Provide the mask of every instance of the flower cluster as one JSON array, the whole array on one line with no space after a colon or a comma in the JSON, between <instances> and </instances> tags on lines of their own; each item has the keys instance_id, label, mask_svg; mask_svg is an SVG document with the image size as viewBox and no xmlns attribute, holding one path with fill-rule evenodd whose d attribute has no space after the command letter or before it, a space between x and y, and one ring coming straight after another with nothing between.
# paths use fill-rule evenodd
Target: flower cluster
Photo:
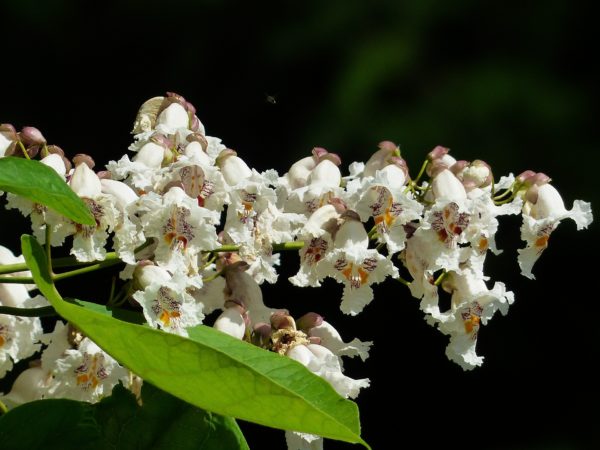
<instances>
[{"instance_id":1,"label":"flower cluster","mask_svg":"<svg viewBox=\"0 0 600 450\"><path fill-rule=\"evenodd\" d=\"M300 270L288 280L298 287L318 287L327 276L343 285L339 298L342 312L357 316L373 299L372 285L390 278L407 284L429 323L450 337L446 355L467 370L483 363L475 350L480 328L498 311L505 314L515 298L502 282L491 283L484 272L484 261L489 252L498 253L495 241L499 216L523 214L521 233L526 246L518 252L522 274L533 279L532 267L548 244L550 234L565 217L573 219L581 230L592 221L590 204L577 200L569 211L548 176L530 171L495 179L490 166L481 160L458 161L441 145L432 150L414 178L397 145L385 140L366 162L353 162L344 174L340 157L320 147L295 163L281 177L275 170L257 171L215 137L208 136L192 105L179 95L170 93L144 102L135 120L131 153L95 172L92 157L80 154L69 160L59 147L48 145L39 130L28 126L18 133L11 125L0 125L0 156L40 157L41 162L54 169L87 205L95 220L95 226L79 225L19 196L8 194L8 208L16 208L31 219L33 232L42 244L48 236L52 246L63 245L66 240L78 262L103 261L108 245L127 266L120 274L127 287L116 303L129 299L141 311L150 326L186 337L188 328L202 323L210 312L221 311L212 326L225 333L296 360L331 383L339 394L353 399L370 381L352 379L343 374L341 356L367 358L371 343L356 340L346 344L338 332L316 312L294 319L288 310L269 308L263 300L260 284L277 282L280 250L299 251ZM7 400L60 396L96 401L121 379L130 385L132 376L86 337L62 324L44 337L38 320L0 316L0 377L17 361L31 355L45 344L40 363L20 376ZM6 285L17 291L10 292L0 283L0 305L30 301L25 285ZM315 448L317 437L289 432L287 438L291 448ZM451 295L450 308L441 308L440 289ZM410 282L400 275L410 273Z\"/></svg>"}]
</instances>

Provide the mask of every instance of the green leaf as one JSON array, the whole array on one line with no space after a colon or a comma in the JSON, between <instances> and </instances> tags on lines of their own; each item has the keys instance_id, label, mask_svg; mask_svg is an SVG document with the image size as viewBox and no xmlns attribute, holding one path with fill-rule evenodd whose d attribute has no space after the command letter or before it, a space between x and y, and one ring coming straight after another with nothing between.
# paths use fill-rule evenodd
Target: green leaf
<instances>
[{"instance_id":1,"label":"green leaf","mask_svg":"<svg viewBox=\"0 0 600 450\"><path fill-rule=\"evenodd\" d=\"M16 408L0 418L0 440L3 450L22 449L101 450L108 449L131 450L143 449L158 450L248 450L248 446L235 420L204 411L178 399L146 382L142 389L142 406L138 405L133 394L120 385L115 386L112 395L95 404L63 399L42 400L25 404Z\"/></svg>"},{"instance_id":2,"label":"green leaf","mask_svg":"<svg viewBox=\"0 0 600 450\"><path fill-rule=\"evenodd\" d=\"M235 417L276 428L299 431L368 446L360 437L360 426L356 404L339 396L328 382L315 375L296 361L261 349L233 338L209 327L201 326L190 329L189 339L146 327L116 320L66 302L60 296L52 283L43 249L32 236L25 235L21 238L23 255L39 288L59 314L79 328L108 353L135 373L156 386L196 406L222 415Z\"/></svg>"},{"instance_id":3,"label":"green leaf","mask_svg":"<svg viewBox=\"0 0 600 450\"><path fill-rule=\"evenodd\" d=\"M44 205L78 223L89 225L95 225L95 221L86 205L70 188L53 169L35 160L12 157L0 158L0 191L7 191L29 199L34 202Z\"/></svg>"}]
</instances>

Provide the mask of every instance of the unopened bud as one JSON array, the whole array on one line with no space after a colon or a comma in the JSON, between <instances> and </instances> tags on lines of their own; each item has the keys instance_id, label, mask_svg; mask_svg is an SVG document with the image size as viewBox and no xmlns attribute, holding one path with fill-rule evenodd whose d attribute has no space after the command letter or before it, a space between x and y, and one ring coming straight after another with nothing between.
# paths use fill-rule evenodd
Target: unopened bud
<instances>
[{"instance_id":1,"label":"unopened bud","mask_svg":"<svg viewBox=\"0 0 600 450\"><path fill-rule=\"evenodd\" d=\"M272 333L272 329L271 325L263 322L260 322L254 325L254 329L252 335L252 343L260 347L265 347L269 342Z\"/></svg>"},{"instance_id":2,"label":"unopened bud","mask_svg":"<svg viewBox=\"0 0 600 450\"><path fill-rule=\"evenodd\" d=\"M95 198L101 194L101 184L99 179L95 173L85 164L80 164L75 169L69 183L72 190L80 197Z\"/></svg>"},{"instance_id":3,"label":"unopened bud","mask_svg":"<svg viewBox=\"0 0 600 450\"><path fill-rule=\"evenodd\" d=\"M134 270L133 277L133 287L137 290L144 290L153 283L164 283L170 280L171 276L168 271L163 268L156 266L149 260L143 260L139 262Z\"/></svg>"},{"instance_id":4,"label":"unopened bud","mask_svg":"<svg viewBox=\"0 0 600 450\"><path fill-rule=\"evenodd\" d=\"M281 311L277 311L271 315L270 319L271 325L273 329L290 329L295 331L297 328L294 320L292 316L285 312Z\"/></svg>"},{"instance_id":5,"label":"unopened bud","mask_svg":"<svg viewBox=\"0 0 600 450\"><path fill-rule=\"evenodd\" d=\"M76 154L72 159L73 162L75 166L76 167L83 163L87 165L90 169L94 169L95 163L92 157L86 154Z\"/></svg>"},{"instance_id":6,"label":"unopened bud","mask_svg":"<svg viewBox=\"0 0 600 450\"><path fill-rule=\"evenodd\" d=\"M164 109L157 117L157 124L163 124L171 129L182 128L188 128L189 121L189 117L187 112L183 106L179 103L172 103Z\"/></svg>"},{"instance_id":7,"label":"unopened bud","mask_svg":"<svg viewBox=\"0 0 600 450\"><path fill-rule=\"evenodd\" d=\"M236 155L238 153L231 149L224 149L219 155L216 160L216 164L221 170L221 172L226 182L231 186L238 184L239 182L252 176L252 171L244 161Z\"/></svg>"},{"instance_id":8,"label":"unopened bud","mask_svg":"<svg viewBox=\"0 0 600 450\"><path fill-rule=\"evenodd\" d=\"M38 128L27 126L22 128L21 132L19 134L21 140L25 146L38 145L42 145L46 144L46 140Z\"/></svg>"},{"instance_id":9,"label":"unopened bud","mask_svg":"<svg viewBox=\"0 0 600 450\"><path fill-rule=\"evenodd\" d=\"M64 179L66 172L66 168L64 162L63 157L58 154L50 154L44 158L39 161L51 168L56 172Z\"/></svg>"},{"instance_id":10,"label":"unopened bud","mask_svg":"<svg viewBox=\"0 0 600 450\"><path fill-rule=\"evenodd\" d=\"M323 317L318 314L313 312L309 312L301 317L296 321L296 325L301 331L308 332L312 328L321 325L323 322Z\"/></svg>"},{"instance_id":11,"label":"unopened bud","mask_svg":"<svg viewBox=\"0 0 600 450\"><path fill-rule=\"evenodd\" d=\"M234 307L235 308L226 308L216 320L213 326L216 329L240 340L244 338L246 330L246 324L243 316L238 309Z\"/></svg>"},{"instance_id":12,"label":"unopened bud","mask_svg":"<svg viewBox=\"0 0 600 450\"><path fill-rule=\"evenodd\" d=\"M524 184L525 186L529 185L533 183L533 180L536 174L537 173L531 170L526 170L520 174L516 177L516 181L520 184Z\"/></svg>"}]
</instances>

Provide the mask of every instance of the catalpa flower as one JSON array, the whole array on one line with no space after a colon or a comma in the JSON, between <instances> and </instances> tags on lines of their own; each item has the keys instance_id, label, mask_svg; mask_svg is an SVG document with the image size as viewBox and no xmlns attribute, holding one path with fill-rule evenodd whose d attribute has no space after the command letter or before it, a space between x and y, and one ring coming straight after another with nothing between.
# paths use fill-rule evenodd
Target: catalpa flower
<instances>
[{"instance_id":1,"label":"catalpa flower","mask_svg":"<svg viewBox=\"0 0 600 450\"><path fill-rule=\"evenodd\" d=\"M45 336L44 340L49 346L42 352L42 369L48 373L50 378L46 385L43 397L48 398L66 398L94 403L111 394L113 387L120 381L127 386L129 377L128 371L89 339L74 332L59 321L53 332Z\"/></svg>"},{"instance_id":2,"label":"catalpa flower","mask_svg":"<svg viewBox=\"0 0 600 450\"><path fill-rule=\"evenodd\" d=\"M346 314L357 315L373 298L371 284L383 281L388 275L397 276L398 272L390 260L382 255L376 250L368 248L368 236L356 213L347 212L344 223L336 233L334 241L334 248L327 256L324 263L319 268L321 277L329 276L344 284L344 289L341 306L341 310Z\"/></svg>"},{"instance_id":3,"label":"catalpa flower","mask_svg":"<svg viewBox=\"0 0 600 450\"><path fill-rule=\"evenodd\" d=\"M405 173L398 166L391 164L377 171L373 180L365 189L361 189L362 194L356 208L362 220L366 222L369 217L373 217L379 241L385 243L390 254L396 253L404 248L407 236L405 225L410 222L421 219L422 205L404 193Z\"/></svg>"},{"instance_id":4,"label":"catalpa flower","mask_svg":"<svg viewBox=\"0 0 600 450\"><path fill-rule=\"evenodd\" d=\"M476 344L481 325L485 325L498 309L505 315L509 306L515 300L512 292L506 290L503 283L496 283L492 289L488 289L483 279L479 278L475 271L463 270L462 274L450 273L444 283L444 288L452 293L451 309L443 314L436 322L443 333L450 335L450 342L446 350L446 354L449 359L457 363L467 371L482 364L484 358L476 355Z\"/></svg>"},{"instance_id":5,"label":"catalpa flower","mask_svg":"<svg viewBox=\"0 0 600 450\"><path fill-rule=\"evenodd\" d=\"M219 219L218 213L198 206L196 201L187 196L181 188L173 187L163 196L153 193L143 196L138 203L138 211L144 212L141 222L146 237L152 237L156 239L155 260L159 265L173 272L182 270L186 273L190 271L197 271L197 259L200 252L204 250L211 250L219 246L214 225Z\"/></svg>"},{"instance_id":6,"label":"catalpa flower","mask_svg":"<svg viewBox=\"0 0 600 450\"><path fill-rule=\"evenodd\" d=\"M143 289L133 294L133 298L142 306L143 313L146 320L151 326L178 335L187 336L186 328L201 324L204 318L202 303L198 302L188 291L198 286L193 281L180 271L171 276L164 268L153 266L144 266L139 269L143 272L149 272L149 274L142 274L137 278Z\"/></svg>"},{"instance_id":7,"label":"catalpa flower","mask_svg":"<svg viewBox=\"0 0 600 450\"><path fill-rule=\"evenodd\" d=\"M587 228L593 219L590 204L576 199L571 210L567 210L559 193L548 181L547 177L543 181L533 184L526 193L526 201L523 207L523 223L521 229L521 237L527 244L526 248L518 250L519 254L518 259L522 274L531 279L535 278L531 271L535 263L543 251L547 248L550 235L562 220L569 218L575 221L578 230Z\"/></svg>"}]
</instances>

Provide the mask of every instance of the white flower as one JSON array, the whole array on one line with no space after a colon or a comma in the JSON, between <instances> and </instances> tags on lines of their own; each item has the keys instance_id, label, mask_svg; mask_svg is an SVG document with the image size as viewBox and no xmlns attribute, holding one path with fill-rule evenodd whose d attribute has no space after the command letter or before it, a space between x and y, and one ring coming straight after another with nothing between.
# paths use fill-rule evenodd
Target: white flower
<instances>
[{"instance_id":1,"label":"white flower","mask_svg":"<svg viewBox=\"0 0 600 450\"><path fill-rule=\"evenodd\" d=\"M535 278L531 271L535 263L543 251L547 248L550 235L562 219L570 218L575 221L578 230L587 228L593 219L591 208L591 204L576 199L571 210L566 210L562 198L556 189L551 184L545 184L537 188L537 198L535 202L527 201L523 208L523 223L521 229L521 238L528 243L524 249L518 249L519 255L518 259L522 274L531 279Z\"/></svg>"},{"instance_id":2,"label":"white flower","mask_svg":"<svg viewBox=\"0 0 600 450\"><path fill-rule=\"evenodd\" d=\"M67 398L94 403L111 394L113 387L121 381L126 384L129 378L127 370L90 340L84 337L77 349L68 348L56 359L50 361L42 359L42 368L52 373L52 378L48 385L44 397L49 398Z\"/></svg>"},{"instance_id":3,"label":"white flower","mask_svg":"<svg viewBox=\"0 0 600 450\"><path fill-rule=\"evenodd\" d=\"M39 339L43 332L39 318L33 318L13 316L0 314L0 380L13 366L13 364L32 355L40 349Z\"/></svg>"},{"instance_id":4,"label":"white flower","mask_svg":"<svg viewBox=\"0 0 600 450\"><path fill-rule=\"evenodd\" d=\"M193 296L188 292L188 288L192 287L191 280L183 273L177 272L171 277L160 267L155 270L164 272L165 276L156 276L144 290L133 293L133 298L141 305L145 319L151 326L178 335L187 336L186 328L201 324L204 318L202 303L197 302Z\"/></svg>"},{"instance_id":5,"label":"white flower","mask_svg":"<svg viewBox=\"0 0 600 450\"><path fill-rule=\"evenodd\" d=\"M325 347L317 344L310 344L306 345L296 345L291 347L285 355L299 362L308 368L312 372L329 382L339 395L348 398L355 398L361 389L369 386L369 379L363 379L355 380L343 374L341 365L337 356Z\"/></svg>"},{"instance_id":6,"label":"white flower","mask_svg":"<svg viewBox=\"0 0 600 450\"><path fill-rule=\"evenodd\" d=\"M460 274L450 274L444 286L452 291L451 309L443 314L438 323L439 330L446 334L450 335L450 342L446 350L448 358L457 363L467 371L482 364L484 358L476 355L476 344L481 324L485 325L498 309L505 315L508 307L514 300L513 292L506 291L503 283L496 283L492 289L488 289L483 279L479 278L474 272L464 271Z\"/></svg>"},{"instance_id":7,"label":"white flower","mask_svg":"<svg viewBox=\"0 0 600 450\"><path fill-rule=\"evenodd\" d=\"M405 248L406 234L404 227L408 222L420 219L423 208L421 204L404 194L404 172L395 165L390 165L381 170L377 171L374 180L369 183L369 187L362 191L361 197L357 204L356 209L364 223L373 216L378 235L378 241L385 243L391 255Z\"/></svg>"},{"instance_id":8,"label":"white flower","mask_svg":"<svg viewBox=\"0 0 600 450\"><path fill-rule=\"evenodd\" d=\"M319 436L305 433L301 433L292 431L286 431L285 433L286 443L289 450L323 450L323 438Z\"/></svg>"},{"instance_id":9,"label":"white flower","mask_svg":"<svg viewBox=\"0 0 600 450\"><path fill-rule=\"evenodd\" d=\"M368 249L368 237L362 223L349 217L336 233L333 250L327 256L323 264L318 269L321 277L330 276L344 284L344 289L341 306L341 310L346 314L355 315L361 312L364 307L374 298L371 284L383 281L388 275L397 276L397 270L389 259L383 256L377 251L373 249Z\"/></svg>"},{"instance_id":10,"label":"white flower","mask_svg":"<svg viewBox=\"0 0 600 450\"><path fill-rule=\"evenodd\" d=\"M196 270L197 258L200 252L204 250L211 250L218 247L217 237L213 223L218 222L218 213L198 206L196 201L188 197L183 190L177 187L173 187L162 197L154 193L143 196L138 203L139 212L145 212L141 219L141 223L146 237L155 237L158 243L155 252L155 261L160 265L173 272L180 270Z\"/></svg>"},{"instance_id":11,"label":"white flower","mask_svg":"<svg viewBox=\"0 0 600 450\"><path fill-rule=\"evenodd\" d=\"M45 370L38 366L34 366L27 369L20 373L14 382L10 392L5 395L0 395L0 400L10 409L14 408L28 402L42 399L46 391L49 378L49 374Z\"/></svg>"}]
</instances>

